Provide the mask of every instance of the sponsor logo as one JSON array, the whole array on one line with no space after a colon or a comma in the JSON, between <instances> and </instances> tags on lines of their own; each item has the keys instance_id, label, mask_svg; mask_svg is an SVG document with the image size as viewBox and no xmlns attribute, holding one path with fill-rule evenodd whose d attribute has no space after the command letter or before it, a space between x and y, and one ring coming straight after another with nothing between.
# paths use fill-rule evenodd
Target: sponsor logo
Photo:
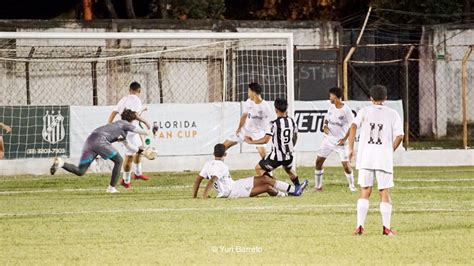
<instances>
[{"instance_id":1,"label":"sponsor logo","mask_svg":"<svg viewBox=\"0 0 474 266\"><path fill-rule=\"evenodd\" d=\"M295 113L295 118L299 133L310 133L323 132L323 125L324 117L328 110L296 110Z\"/></svg>"},{"instance_id":2,"label":"sponsor logo","mask_svg":"<svg viewBox=\"0 0 474 266\"><path fill-rule=\"evenodd\" d=\"M64 139L66 135L66 132L64 126L64 117L61 115L61 111L57 111L57 115L53 109L50 114L48 110L43 117L43 123L42 136L44 140L52 144L56 144Z\"/></svg>"},{"instance_id":3,"label":"sponsor logo","mask_svg":"<svg viewBox=\"0 0 474 266\"><path fill-rule=\"evenodd\" d=\"M198 133L198 129L196 121L188 120L174 120L170 121L153 121L153 130L154 136L163 139L172 139L179 138L177 139L193 138L197 137Z\"/></svg>"}]
</instances>

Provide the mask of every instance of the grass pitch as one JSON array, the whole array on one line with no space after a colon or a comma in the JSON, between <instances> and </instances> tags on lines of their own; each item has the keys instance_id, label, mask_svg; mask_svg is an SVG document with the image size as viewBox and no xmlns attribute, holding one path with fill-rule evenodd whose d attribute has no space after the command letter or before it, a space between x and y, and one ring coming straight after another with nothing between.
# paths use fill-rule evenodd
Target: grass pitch
<instances>
[{"instance_id":1,"label":"grass pitch","mask_svg":"<svg viewBox=\"0 0 474 266\"><path fill-rule=\"evenodd\" d=\"M150 181L135 181L133 189L112 195L104 193L110 174L90 174L83 177L68 175L48 176L26 176L0 177L0 264L169 264L173 263L190 264L292 264L296 263L317 264L472 264L474 260L474 167L416 168L395 169L395 187L392 192L394 210L392 224L399 234L394 237L382 236L377 194L372 195L365 235L358 237L351 236L356 221L355 208L358 194L348 192L342 168L325 168L325 191L321 193L306 192L302 197L272 198L267 196L245 199L191 199L191 189L196 173L154 173ZM313 187L313 169L299 168L300 177L308 177ZM232 171L234 179L252 175L253 171ZM275 175L283 180L288 180L280 170Z\"/></svg>"}]
</instances>

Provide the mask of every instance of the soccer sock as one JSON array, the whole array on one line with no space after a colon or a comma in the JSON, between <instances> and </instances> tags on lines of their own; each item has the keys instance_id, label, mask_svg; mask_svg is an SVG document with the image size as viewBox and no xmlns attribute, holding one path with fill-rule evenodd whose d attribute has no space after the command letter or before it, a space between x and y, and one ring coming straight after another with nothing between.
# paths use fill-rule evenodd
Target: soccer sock
<instances>
[{"instance_id":1,"label":"soccer sock","mask_svg":"<svg viewBox=\"0 0 474 266\"><path fill-rule=\"evenodd\" d=\"M315 175L314 173L315 179L315 184L316 188L320 189L322 186L322 184L324 171L323 169L321 170L315 170Z\"/></svg>"},{"instance_id":2,"label":"soccer sock","mask_svg":"<svg viewBox=\"0 0 474 266\"><path fill-rule=\"evenodd\" d=\"M280 191L277 192L279 193L275 196L280 197L285 197L288 195L284 192Z\"/></svg>"},{"instance_id":3,"label":"soccer sock","mask_svg":"<svg viewBox=\"0 0 474 266\"><path fill-rule=\"evenodd\" d=\"M389 229L391 228L391 221L392 205L389 203L385 202L381 202L380 205L380 214L381 212L383 226Z\"/></svg>"},{"instance_id":4,"label":"soccer sock","mask_svg":"<svg viewBox=\"0 0 474 266\"><path fill-rule=\"evenodd\" d=\"M294 180L293 178L292 180L291 180L295 186L299 186L300 184L298 177L297 175Z\"/></svg>"},{"instance_id":5,"label":"soccer sock","mask_svg":"<svg viewBox=\"0 0 474 266\"><path fill-rule=\"evenodd\" d=\"M348 183L350 187L354 187L354 181L353 172L349 174L347 173L345 173Z\"/></svg>"},{"instance_id":6,"label":"soccer sock","mask_svg":"<svg viewBox=\"0 0 474 266\"><path fill-rule=\"evenodd\" d=\"M114 187L117 185L119 179L120 171L122 167L123 160L121 156L118 154L111 159L114 163L114 168L113 166L112 174L111 178L110 185Z\"/></svg>"},{"instance_id":7,"label":"soccer sock","mask_svg":"<svg viewBox=\"0 0 474 266\"><path fill-rule=\"evenodd\" d=\"M131 177L131 173L130 171L128 172L123 172L123 177L124 183L129 184L130 182Z\"/></svg>"},{"instance_id":8,"label":"soccer sock","mask_svg":"<svg viewBox=\"0 0 474 266\"><path fill-rule=\"evenodd\" d=\"M136 164L138 163L133 163L134 174L137 176L141 176L142 174L142 168L141 161L140 163Z\"/></svg>"},{"instance_id":9,"label":"soccer sock","mask_svg":"<svg viewBox=\"0 0 474 266\"><path fill-rule=\"evenodd\" d=\"M359 199L357 203L357 227L362 226L363 228L365 221L368 211L369 207L369 200L365 199Z\"/></svg>"},{"instance_id":10,"label":"soccer sock","mask_svg":"<svg viewBox=\"0 0 474 266\"><path fill-rule=\"evenodd\" d=\"M278 181L275 181L275 188L276 188L281 191L292 193L296 192L295 191L295 186L293 186L285 182L276 180Z\"/></svg>"}]
</instances>

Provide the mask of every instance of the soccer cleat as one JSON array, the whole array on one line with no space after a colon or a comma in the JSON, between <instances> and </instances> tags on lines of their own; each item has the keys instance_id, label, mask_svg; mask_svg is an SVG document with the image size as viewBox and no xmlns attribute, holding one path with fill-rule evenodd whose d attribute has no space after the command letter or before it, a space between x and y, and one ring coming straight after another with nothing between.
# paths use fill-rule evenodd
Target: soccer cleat
<instances>
[{"instance_id":1,"label":"soccer cleat","mask_svg":"<svg viewBox=\"0 0 474 266\"><path fill-rule=\"evenodd\" d=\"M121 185L125 188L128 189L132 187L131 183L124 183L126 182L122 179L121 178L120 185Z\"/></svg>"},{"instance_id":2,"label":"soccer cleat","mask_svg":"<svg viewBox=\"0 0 474 266\"><path fill-rule=\"evenodd\" d=\"M309 182L308 182L307 178L303 183L298 186L295 186L295 192L290 194L289 192L289 195L294 196L300 196L302 195L304 190L307 186Z\"/></svg>"},{"instance_id":3,"label":"soccer cleat","mask_svg":"<svg viewBox=\"0 0 474 266\"><path fill-rule=\"evenodd\" d=\"M384 225L383 228L383 235L386 235L391 236L396 235L396 231L392 229L386 228Z\"/></svg>"},{"instance_id":4,"label":"soccer cleat","mask_svg":"<svg viewBox=\"0 0 474 266\"><path fill-rule=\"evenodd\" d=\"M323 187L317 188L318 187L313 187L311 190L311 192L323 192Z\"/></svg>"},{"instance_id":5,"label":"soccer cleat","mask_svg":"<svg viewBox=\"0 0 474 266\"><path fill-rule=\"evenodd\" d=\"M57 157L56 157L53 162L52 167L51 165L50 171L51 175L54 175L61 166L62 168L62 164L63 166L64 164L61 158Z\"/></svg>"},{"instance_id":6,"label":"soccer cleat","mask_svg":"<svg viewBox=\"0 0 474 266\"><path fill-rule=\"evenodd\" d=\"M364 231L364 228L361 226L359 226L354 230L353 235L357 236L358 235L362 235Z\"/></svg>"},{"instance_id":7,"label":"soccer cleat","mask_svg":"<svg viewBox=\"0 0 474 266\"><path fill-rule=\"evenodd\" d=\"M106 191L108 193L119 193L119 192L116 188L109 185Z\"/></svg>"},{"instance_id":8,"label":"soccer cleat","mask_svg":"<svg viewBox=\"0 0 474 266\"><path fill-rule=\"evenodd\" d=\"M145 181L149 180L149 177L142 174L143 175L135 175L135 173L133 178L137 180L145 180Z\"/></svg>"},{"instance_id":9,"label":"soccer cleat","mask_svg":"<svg viewBox=\"0 0 474 266\"><path fill-rule=\"evenodd\" d=\"M352 192L357 192L357 188L354 186L349 186L349 190Z\"/></svg>"}]
</instances>

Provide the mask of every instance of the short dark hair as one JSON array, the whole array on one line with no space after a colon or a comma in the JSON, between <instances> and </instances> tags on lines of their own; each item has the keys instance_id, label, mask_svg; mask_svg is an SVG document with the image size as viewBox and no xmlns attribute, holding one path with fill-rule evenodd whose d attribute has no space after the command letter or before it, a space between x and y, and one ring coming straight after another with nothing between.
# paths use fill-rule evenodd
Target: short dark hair
<instances>
[{"instance_id":1,"label":"short dark hair","mask_svg":"<svg viewBox=\"0 0 474 266\"><path fill-rule=\"evenodd\" d=\"M283 112L283 113L287 111L288 105L288 103L286 99L278 98L274 101L274 106L278 111Z\"/></svg>"},{"instance_id":2,"label":"short dark hair","mask_svg":"<svg viewBox=\"0 0 474 266\"><path fill-rule=\"evenodd\" d=\"M224 144L219 143L214 146L214 156L217 157L223 157L225 155L226 149Z\"/></svg>"},{"instance_id":3,"label":"short dark hair","mask_svg":"<svg viewBox=\"0 0 474 266\"><path fill-rule=\"evenodd\" d=\"M137 113L129 109L125 109L122 113L121 116L122 120L127 120L125 121L131 122L136 119Z\"/></svg>"},{"instance_id":4,"label":"short dark hair","mask_svg":"<svg viewBox=\"0 0 474 266\"><path fill-rule=\"evenodd\" d=\"M249 89L259 95L261 95L262 91L262 89L260 85L258 83L254 82L249 84Z\"/></svg>"},{"instance_id":5,"label":"short dark hair","mask_svg":"<svg viewBox=\"0 0 474 266\"><path fill-rule=\"evenodd\" d=\"M370 98L371 96L374 101L382 101L386 100L387 96L387 90L385 86L381 85L375 85L370 88Z\"/></svg>"},{"instance_id":6,"label":"short dark hair","mask_svg":"<svg viewBox=\"0 0 474 266\"><path fill-rule=\"evenodd\" d=\"M140 83L136 82L132 82L130 85L130 90L135 91L136 91L141 88L141 87Z\"/></svg>"},{"instance_id":7,"label":"short dark hair","mask_svg":"<svg viewBox=\"0 0 474 266\"><path fill-rule=\"evenodd\" d=\"M334 95L340 99L342 99L343 95L343 92L341 88L337 87L333 87L329 89L329 93Z\"/></svg>"}]
</instances>

